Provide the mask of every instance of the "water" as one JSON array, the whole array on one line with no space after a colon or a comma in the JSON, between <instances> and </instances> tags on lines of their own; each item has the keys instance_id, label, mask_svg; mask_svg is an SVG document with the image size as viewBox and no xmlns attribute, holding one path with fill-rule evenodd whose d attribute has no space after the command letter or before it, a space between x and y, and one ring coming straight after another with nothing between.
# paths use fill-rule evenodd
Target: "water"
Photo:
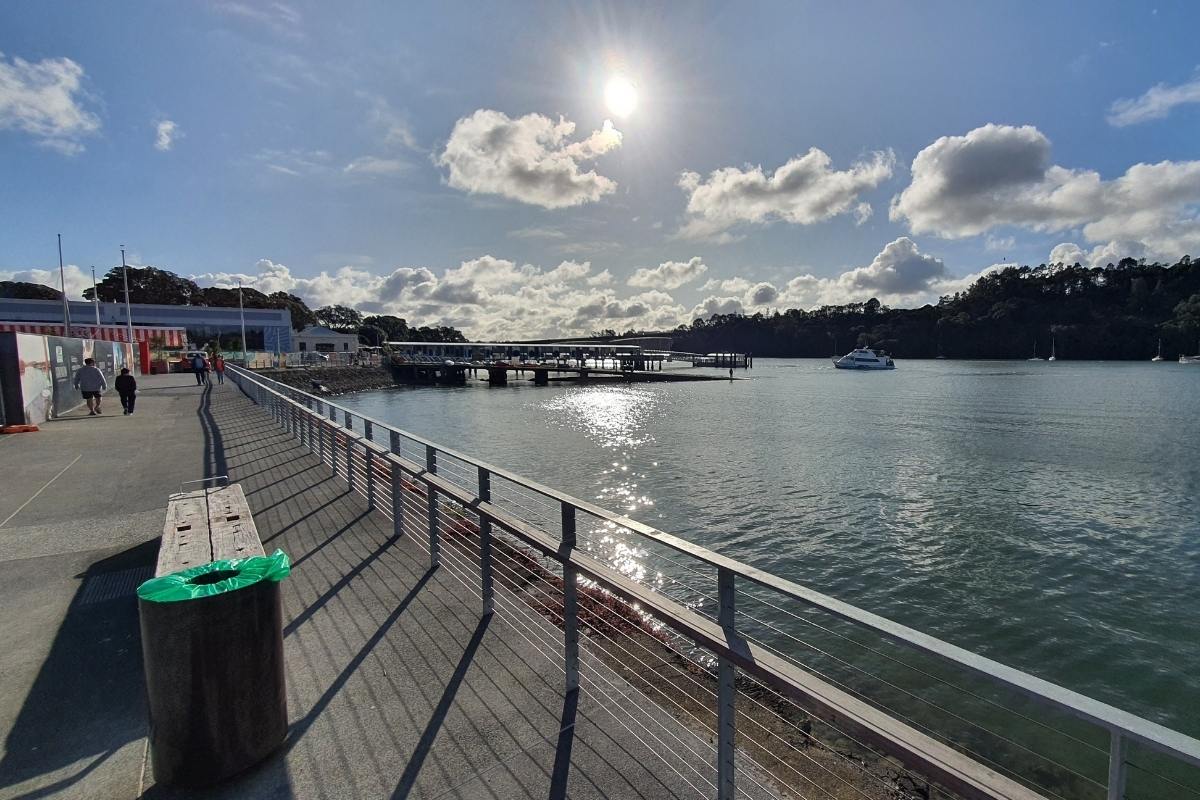
<instances>
[{"instance_id":1,"label":"water","mask_svg":"<svg viewBox=\"0 0 1200 800\"><path fill-rule=\"evenodd\" d=\"M750 381L672 384L426 388L366 393L339 399L345 406L637 518L730 556L1195 736L1200 733L1200 534L1200 368L1150 363L905 362L889 373L836 372L826 360L757 360ZM624 551L623 568L639 576L637 558Z\"/></svg>"}]
</instances>

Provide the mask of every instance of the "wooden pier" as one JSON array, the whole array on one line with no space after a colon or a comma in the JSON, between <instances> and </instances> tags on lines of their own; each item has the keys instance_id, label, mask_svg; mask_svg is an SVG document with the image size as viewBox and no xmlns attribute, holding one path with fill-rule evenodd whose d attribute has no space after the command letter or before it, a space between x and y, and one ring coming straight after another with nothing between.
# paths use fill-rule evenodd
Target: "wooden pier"
<instances>
[{"instance_id":1,"label":"wooden pier","mask_svg":"<svg viewBox=\"0 0 1200 800\"><path fill-rule=\"evenodd\" d=\"M554 344L393 342L387 344L389 355L388 365L398 383L432 385L463 385L471 378L485 379L490 385L506 385L512 380L531 380L536 385L547 385L553 381L591 381L658 382L728 380L731 376L663 368L666 363L688 364L692 367L747 369L753 366L751 354L727 353L702 354L645 349L639 346L568 343Z\"/></svg>"}]
</instances>

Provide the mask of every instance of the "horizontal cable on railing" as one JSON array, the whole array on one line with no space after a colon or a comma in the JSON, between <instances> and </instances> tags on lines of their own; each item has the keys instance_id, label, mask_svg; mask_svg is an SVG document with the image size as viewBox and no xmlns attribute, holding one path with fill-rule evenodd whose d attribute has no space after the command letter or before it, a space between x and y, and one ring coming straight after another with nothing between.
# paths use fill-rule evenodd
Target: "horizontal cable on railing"
<instances>
[{"instance_id":1,"label":"horizontal cable on railing","mask_svg":"<svg viewBox=\"0 0 1200 800\"><path fill-rule=\"evenodd\" d=\"M992 707L1068 739L1075 743L1108 757L1108 750L1071 734L971 690L876 648L847 635L831 629L792 611L783 608L752 593L743 593L743 598L749 598L783 614L865 650L941 684L987 704Z\"/></svg>"},{"instance_id":2,"label":"horizontal cable on railing","mask_svg":"<svg viewBox=\"0 0 1200 800\"><path fill-rule=\"evenodd\" d=\"M815 645L747 614L739 609L739 615L799 644L875 681L986 734L993 736L1001 741L1066 772L1102 788L1102 784L1070 767L1059 762L981 724L966 718L889 680L848 662ZM838 681L824 673L818 672L809 664L809 670L866 701L896 714L900 713L864 694L861 689L852 688L843 681ZM783 656L791 658L788 654L756 637L749 637L765 647ZM937 737L971 754L965 746L949 741L943 734L933 733ZM925 730L932 732L931 727L925 726Z\"/></svg>"}]
</instances>

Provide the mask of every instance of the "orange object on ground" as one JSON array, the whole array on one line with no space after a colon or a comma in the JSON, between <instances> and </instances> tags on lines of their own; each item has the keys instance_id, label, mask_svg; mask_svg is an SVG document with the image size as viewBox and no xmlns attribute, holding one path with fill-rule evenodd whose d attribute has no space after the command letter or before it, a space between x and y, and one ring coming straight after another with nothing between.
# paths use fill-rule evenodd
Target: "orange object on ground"
<instances>
[{"instance_id":1,"label":"orange object on ground","mask_svg":"<svg viewBox=\"0 0 1200 800\"><path fill-rule=\"evenodd\" d=\"M0 428L0 434L9 434L31 432L38 432L40 428L36 425L31 425L22 424L18 425L11 425Z\"/></svg>"}]
</instances>

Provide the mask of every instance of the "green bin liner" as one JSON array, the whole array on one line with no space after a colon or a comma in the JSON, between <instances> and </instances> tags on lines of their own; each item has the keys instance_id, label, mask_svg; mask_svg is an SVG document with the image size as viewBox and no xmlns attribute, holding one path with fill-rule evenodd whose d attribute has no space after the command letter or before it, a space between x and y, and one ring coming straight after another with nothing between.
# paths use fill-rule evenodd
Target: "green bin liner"
<instances>
[{"instance_id":1,"label":"green bin liner","mask_svg":"<svg viewBox=\"0 0 1200 800\"><path fill-rule=\"evenodd\" d=\"M266 580L279 583L290 574L290 560L286 553L278 549L270 555L228 560L219 560L148 580L138 586L137 595L141 600L164 603L196 599L232 592Z\"/></svg>"}]
</instances>

